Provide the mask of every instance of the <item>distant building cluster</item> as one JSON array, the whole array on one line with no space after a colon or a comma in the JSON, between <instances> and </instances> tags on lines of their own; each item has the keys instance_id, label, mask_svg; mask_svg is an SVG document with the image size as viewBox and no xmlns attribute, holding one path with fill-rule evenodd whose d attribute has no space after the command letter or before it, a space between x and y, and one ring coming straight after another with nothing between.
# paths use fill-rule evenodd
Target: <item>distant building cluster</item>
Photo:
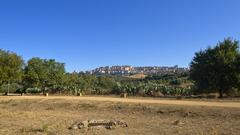
<instances>
[{"instance_id":1,"label":"distant building cluster","mask_svg":"<svg viewBox=\"0 0 240 135\"><path fill-rule=\"evenodd\" d=\"M87 73L92 74L108 74L119 75L136 74L140 73L147 74L156 74L173 73L181 73L188 72L189 70L189 68L185 68L179 67L177 65L172 67L168 67L152 66L139 67L135 67L127 65L123 66L112 66L100 67L90 71L87 71Z\"/></svg>"}]
</instances>

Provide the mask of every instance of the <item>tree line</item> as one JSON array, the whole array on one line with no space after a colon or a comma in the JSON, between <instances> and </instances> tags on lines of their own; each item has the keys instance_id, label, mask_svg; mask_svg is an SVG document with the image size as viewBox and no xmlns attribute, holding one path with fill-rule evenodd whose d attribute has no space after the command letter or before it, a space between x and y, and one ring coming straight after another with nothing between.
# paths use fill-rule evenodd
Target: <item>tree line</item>
<instances>
[{"instance_id":1,"label":"tree line","mask_svg":"<svg viewBox=\"0 0 240 135\"><path fill-rule=\"evenodd\" d=\"M234 92L239 93L240 85L240 64L239 41L228 38L223 41L218 43L216 46L207 48L206 50L202 50L196 53L190 65L190 72L182 73L177 73L154 75L150 75L145 78L135 79L126 76L102 75L86 74L81 72L79 73L75 72L71 73L66 72L65 68L65 64L52 59L43 59L36 57L32 58L25 63L22 57L15 53L10 51L0 50L0 92L3 93L7 92L30 93L54 93L76 95L80 93L89 94L116 94L127 93L134 96L137 95L146 96L181 95L185 96L197 94L219 92L220 97L230 92Z\"/></svg>"},{"instance_id":2,"label":"tree line","mask_svg":"<svg viewBox=\"0 0 240 135\"><path fill-rule=\"evenodd\" d=\"M187 79L188 75L186 74L174 74L156 75L148 76L142 79L134 79L127 77L123 76L107 75L99 75L80 73L75 72L71 73L66 72L65 68L65 64L57 61L53 59L43 59L36 57L32 58L25 63L22 57L13 52L8 51L0 50L0 62L1 66L0 69L1 74L0 79L0 89L2 93L8 92L29 93L44 93L48 92L53 93L76 95L80 93L91 94L116 94L127 93L130 95L154 96L154 94L160 92L164 94L180 94L179 90L180 91L186 91L184 87L180 87L181 83L191 82Z\"/></svg>"}]
</instances>

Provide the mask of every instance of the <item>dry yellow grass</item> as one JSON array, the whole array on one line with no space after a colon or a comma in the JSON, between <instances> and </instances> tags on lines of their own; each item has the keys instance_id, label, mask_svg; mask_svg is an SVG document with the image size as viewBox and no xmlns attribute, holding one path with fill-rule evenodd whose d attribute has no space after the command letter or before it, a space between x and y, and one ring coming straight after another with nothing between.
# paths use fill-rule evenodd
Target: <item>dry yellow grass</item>
<instances>
[{"instance_id":1,"label":"dry yellow grass","mask_svg":"<svg viewBox=\"0 0 240 135\"><path fill-rule=\"evenodd\" d=\"M152 135L171 134L190 135L194 134L201 135L215 134L238 135L240 128L240 110L238 102L210 102L163 100L149 99L123 99L103 97L41 97L0 97L0 135L27 134L51 135L80 134L111 134L115 135L122 134L144 135L148 134ZM129 126L128 128L119 128L112 130L103 129L97 130L93 129L89 130L69 130L68 127L76 121L85 120L88 119L110 119L123 120L127 122ZM219 104L223 104L225 106L219 106ZM166 104L167 101L171 102ZM211 106L205 104L207 104L213 105Z\"/></svg>"},{"instance_id":2,"label":"dry yellow grass","mask_svg":"<svg viewBox=\"0 0 240 135\"><path fill-rule=\"evenodd\" d=\"M22 99L41 99L42 101L52 99L58 99L71 100L90 101L97 101L101 102L108 101L114 102L133 103L141 103L146 104L144 103L153 104L160 104L175 105L194 106L199 106L218 107L223 107L236 108L240 108L240 101L234 102L229 101L227 102L223 100L219 100L209 102L209 101L190 100L178 100L160 99L154 98L156 99L150 98L125 98L107 97L99 97L87 96L83 97L69 96L51 96L47 97L37 96L17 96L13 98L11 97L1 97L1 100L17 99L21 100Z\"/></svg>"}]
</instances>

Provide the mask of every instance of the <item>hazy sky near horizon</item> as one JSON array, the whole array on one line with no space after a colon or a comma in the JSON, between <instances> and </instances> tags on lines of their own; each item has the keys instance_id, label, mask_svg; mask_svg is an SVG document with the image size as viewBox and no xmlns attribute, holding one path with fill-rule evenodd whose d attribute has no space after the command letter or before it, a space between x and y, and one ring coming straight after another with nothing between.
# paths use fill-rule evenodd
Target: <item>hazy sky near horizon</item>
<instances>
[{"instance_id":1,"label":"hazy sky near horizon","mask_svg":"<svg viewBox=\"0 0 240 135\"><path fill-rule=\"evenodd\" d=\"M122 65L145 66L166 66L179 65L187 68L195 52L215 44L226 37L230 37L240 40L240 0L0 0L0 49L13 51L22 56L26 61L32 57L53 58L58 61L66 63L66 67L67 71L74 71L89 70L101 66Z\"/></svg>"}]
</instances>

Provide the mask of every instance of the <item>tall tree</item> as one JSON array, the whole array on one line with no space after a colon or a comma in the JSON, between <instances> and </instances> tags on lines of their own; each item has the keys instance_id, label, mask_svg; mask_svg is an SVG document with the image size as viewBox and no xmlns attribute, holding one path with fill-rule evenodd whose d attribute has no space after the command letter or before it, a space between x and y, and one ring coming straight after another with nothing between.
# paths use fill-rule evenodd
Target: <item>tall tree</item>
<instances>
[{"instance_id":1,"label":"tall tree","mask_svg":"<svg viewBox=\"0 0 240 135\"><path fill-rule=\"evenodd\" d=\"M239 86L239 79L240 74L239 65L239 60L240 54L238 49L239 47L239 43L238 41L228 38L223 41L224 42L220 42L213 48L209 47L208 49L196 53L194 58L190 65L190 78L195 81L197 88L203 91L200 92L215 92L216 89L219 92L220 96L220 98L222 98L224 93L233 88L235 88Z\"/></svg>"},{"instance_id":2,"label":"tall tree","mask_svg":"<svg viewBox=\"0 0 240 135\"><path fill-rule=\"evenodd\" d=\"M22 73L24 65L24 62L21 56L19 56L15 53L3 50L0 49L0 85L8 83L17 83L21 81L22 77Z\"/></svg>"},{"instance_id":3,"label":"tall tree","mask_svg":"<svg viewBox=\"0 0 240 135\"><path fill-rule=\"evenodd\" d=\"M64 63L59 63L52 59L49 60L37 58L33 58L29 60L25 69L25 74L24 81L26 86L32 88L34 87L41 88L44 94L46 87L55 88L63 85L64 84L64 80L65 70Z\"/></svg>"},{"instance_id":4,"label":"tall tree","mask_svg":"<svg viewBox=\"0 0 240 135\"><path fill-rule=\"evenodd\" d=\"M31 59L27 62L27 66L25 67L25 71L24 82L26 87L33 88L38 87L36 88L41 88L43 89L46 85L46 81L48 80L47 71L46 65L44 64L45 62L46 61L37 57L36 57Z\"/></svg>"},{"instance_id":5,"label":"tall tree","mask_svg":"<svg viewBox=\"0 0 240 135\"><path fill-rule=\"evenodd\" d=\"M54 89L57 88L62 88L64 83L65 70L65 66L64 63L57 62L53 59L49 59L51 60L45 60L45 64L47 71L47 77L48 75L47 80L48 78L47 83L47 84L49 87L53 87Z\"/></svg>"}]
</instances>

